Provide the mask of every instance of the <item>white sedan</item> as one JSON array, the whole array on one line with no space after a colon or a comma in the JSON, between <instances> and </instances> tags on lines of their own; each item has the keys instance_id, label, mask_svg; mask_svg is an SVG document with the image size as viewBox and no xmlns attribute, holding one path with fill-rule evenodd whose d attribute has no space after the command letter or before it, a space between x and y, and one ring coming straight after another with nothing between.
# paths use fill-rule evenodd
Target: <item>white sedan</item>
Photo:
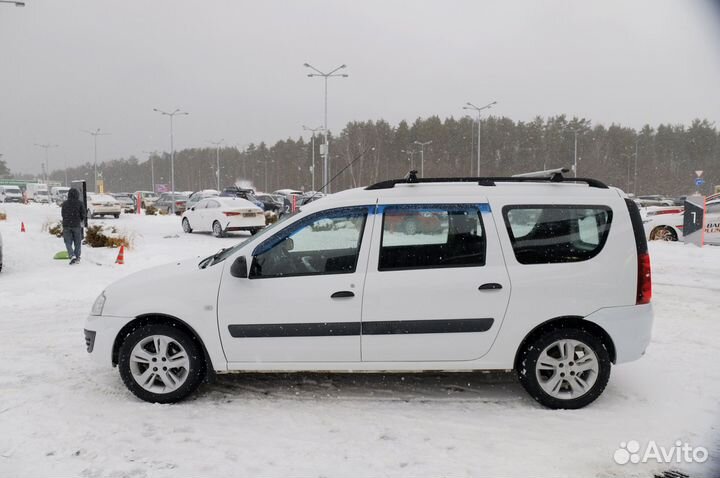
<instances>
[{"instance_id":1,"label":"white sedan","mask_svg":"<svg viewBox=\"0 0 720 478\"><path fill-rule=\"evenodd\" d=\"M262 209L245 199L233 197L210 197L202 200L192 207L184 212L182 218L182 228L187 234L196 231L210 231L217 237L221 237L231 231L248 231L252 234L256 233L266 225L265 215Z\"/></svg>"},{"instance_id":2,"label":"white sedan","mask_svg":"<svg viewBox=\"0 0 720 478\"><path fill-rule=\"evenodd\" d=\"M117 218L121 215L122 208L119 201L115 198L106 194L87 194L88 204L88 217L92 218L96 216L102 216L111 215Z\"/></svg>"}]
</instances>

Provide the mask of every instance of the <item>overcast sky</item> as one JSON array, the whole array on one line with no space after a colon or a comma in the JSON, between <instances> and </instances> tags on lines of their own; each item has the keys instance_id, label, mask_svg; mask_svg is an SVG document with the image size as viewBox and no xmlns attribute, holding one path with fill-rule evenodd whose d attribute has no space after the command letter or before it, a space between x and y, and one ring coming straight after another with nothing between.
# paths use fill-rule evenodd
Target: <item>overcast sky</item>
<instances>
[{"instance_id":1,"label":"overcast sky","mask_svg":"<svg viewBox=\"0 0 720 478\"><path fill-rule=\"evenodd\" d=\"M392 123L427 115L462 116L465 101L482 104L499 101L492 113L520 120L563 113L587 117L595 123L620 123L636 127L664 122L687 123L697 117L720 121L720 17L709 1L656 0L540 1L379 1L102 0L27 0L24 9L0 3L0 153L13 171L39 173L44 152L33 143L60 144L50 152L50 169L92 161L92 138L81 131L99 128L112 134L99 138L99 161L133 155L145 160L147 150L169 150L169 120L152 111L154 107L171 111L179 107L191 114L175 121L176 148L207 145L208 141L223 138L231 145L301 136L301 125L322 125L323 80L306 76L305 61L325 71L345 62L349 78L331 79L329 90L329 128L339 130L348 120L385 119Z\"/></svg>"}]
</instances>

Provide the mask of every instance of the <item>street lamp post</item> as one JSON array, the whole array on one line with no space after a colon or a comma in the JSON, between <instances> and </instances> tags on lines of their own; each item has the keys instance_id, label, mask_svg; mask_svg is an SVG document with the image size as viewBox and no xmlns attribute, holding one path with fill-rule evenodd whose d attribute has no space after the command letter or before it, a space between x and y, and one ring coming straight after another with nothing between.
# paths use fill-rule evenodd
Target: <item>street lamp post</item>
<instances>
[{"instance_id":1,"label":"street lamp post","mask_svg":"<svg viewBox=\"0 0 720 478\"><path fill-rule=\"evenodd\" d=\"M336 73L340 70L346 68L345 64L341 65L328 73L324 73L308 63L304 63L305 68L306 67L316 72L306 75L309 77L320 77L324 78L324 126L323 130L324 138L324 149L323 153L324 157L323 170L323 185L328 188L326 192L330 192L330 187L328 183L329 171L328 167L329 155L328 132L327 109L327 97L328 79L332 77L348 77L349 75L341 73Z\"/></svg>"},{"instance_id":2,"label":"street lamp post","mask_svg":"<svg viewBox=\"0 0 720 478\"><path fill-rule=\"evenodd\" d=\"M577 147L578 131L580 130L574 129L570 131L572 131L574 135L574 163L573 167L574 177L578 178L577 177L578 162Z\"/></svg>"},{"instance_id":3,"label":"street lamp post","mask_svg":"<svg viewBox=\"0 0 720 478\"><path fill-rule=\"evenodd\" d=\"M102 133L99 127L94 131L90 131L84 130L82 131L93 136L94 142L94 192L99 193L97 182L98 184L97 161L97 137L100 136L108 135L111 133Z\"/></svg>"},{"instance_id":4,"label":"street lamp post","mask_svg":"<svg viewBox=\"0 0 720 478\"><path fill-rule=\"evenodd\" d=\"M143 153L145 153L149 155L150 162L151 168L151 191L155 192L154 168L154 157L157 153L157 151L143 151Z\"/></svg>"},{"instance_id":5,"label":"street lamp post","mask_svg":"<svg viewBox=\"0 0 720 478\"><path fill-rule=\"evenodd\" d=\"M174 142L173 123L173 119L175 115L188 115L189 113L181 111L180 109L176 109L170 113L155 108L152 110L159 113L162 115L168 116L170 121L170 135L171 157L171 176L172 212L175 216L175 187L174 164Z\"/></svg>"},{"instance_id":6,"label":"street lamp post","mask_svg":"<svg viewBox=\"0 0 720 478\"><path fill-rule=\"evenodd\" d=\"M17 7L23 7L25 6L25 2L24 1L8 0L0 0L0 3L4 3L13 4Z\"/></svg>"},{"instance_id":7,"label":"street lamp post","mask_svg":"<svg viewBox=\"0 0 720 478\"><path fill-rule=\"evenodd\" d=\"M215 145L216 147L216 167L217 185L217 189L220 193L220 161L219 152L220 146L224 141L224 139L220 139L219 141L209 141L209 143Z\"/></svg>"},{"instance_id":8,"label":"street lamp post","mask_svg":"<svg viewBox=\"0 0 720 478\"><path fill-rule=\"evenodd\" d=\"M478 118L478 136L477 141L478 145L477 150L477 176L480 176L480 169L481 147L481 112L486 109L489 109L498 102L494 101L484 106L479 107L469 102L467 102L463 109L468 110L473 110L477 112Z\"/></svg>"},{"instance_id":9,"label":"street lamp post","mask_svg":"<svg viewBox=\"0 0 720 478\"><path fill-rule=\"evenodd\" d=\"M634 169L633 189L633 193L636 197L637 195L637 177L638 155L638 145L639 139L636 139L635 144L635 148Z\"/></svg>"},{"instance_id":10,"label":"street lamp post","mask_svg":"<svg viewBox=\"0 0 720 478\"><path fill-rule=\"evenodd\" d=\"M421 169L420 173L421 177L424 177L424 147L432 143L432 141L422 142L416 140L413 144L419 145L421 149L420 151L421 155Z\"/></svg>"},{"instance_id":11,"label":"street lamp post","mask_svg":"<svg viewBox=\"0 0 720 478\"><path fill-rule=\"evenodd\" d=\"M401 150L399 151L408 155L408 159L410 162L410 169L413 170L414 168L414 155L416 152L417 151L407 150Z\"/></svg>"},{"instance_id":12,"label":"street lamp post","mask_svg":"<svg viewBox=\"0 0 720 478\"><path fill-rule=\"evenodd\" d=\"M304 125L302 125L303 130L310 131L312 132L311 142L312 154L312 164L311 169L312 173L311 186L312 191L315 191L315 145L314 147L315 139L315 132L324 130L322 126L315 128L310 128Z\"/></svg>"},{"instance_id":13,"label":"street lamp post","mask_svg":"<svg viewBox=\"0 0 720 478\"><path fill-rule=\"evenodd\" d=\"M60 145L52 144L41 144L35 143L35 146L42 147L45 151L45 181L47 185L47 183L49 179L49 172L48 151L49 149L58 147Z\"/></svg>"}]
</instances>

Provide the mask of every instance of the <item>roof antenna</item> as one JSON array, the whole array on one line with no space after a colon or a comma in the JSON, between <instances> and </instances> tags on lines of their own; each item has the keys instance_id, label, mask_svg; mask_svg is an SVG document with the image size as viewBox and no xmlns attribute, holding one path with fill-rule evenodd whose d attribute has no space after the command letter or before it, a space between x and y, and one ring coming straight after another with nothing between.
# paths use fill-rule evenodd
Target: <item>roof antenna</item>
<instances>
[{"instance_id":1,"label":"roof antenna","mask_svg":"<svg viewBox=\"0 0 720 478\"><path fill-rule=\"evenodd\" d=\"M343 168L308 199L307 203L311 202L313 198L314 198L321 192L341 174L347 169L353 165L357 160L364 156L367 152L375 150L375 146L370 146L361 152L350 162Z\"/></svg>"}]
</instances>

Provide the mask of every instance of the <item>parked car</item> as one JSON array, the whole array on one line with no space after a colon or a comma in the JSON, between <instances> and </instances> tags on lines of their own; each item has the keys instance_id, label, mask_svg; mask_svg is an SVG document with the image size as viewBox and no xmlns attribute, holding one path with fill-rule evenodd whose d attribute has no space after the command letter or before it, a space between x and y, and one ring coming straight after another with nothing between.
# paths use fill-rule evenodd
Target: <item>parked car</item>
<instances>
[{"instance_id":1,"label":"parked car","mask_svg":"<svg viewBox=\"0 0 720 478\"><path fill-rule=\"evenodd\" d=\"M581 408L596 399L607 385L612 366L641 358L650 342L652 323L650 262L639 210L621 191L594 180L566 183L555 173L553 180L518 178L463 182L444 179L436 184L410 183L411 179L386 181L361 189L343 191L311 204L245 241L201 260L191 259L143 271L112 284L97 298L85 323L86 348L92 358L108 366L117 366L127 388L144 401L168 403L186 398L209 374L254 371L343 371L514 370L533 399L550 408ZM388 217L425 213L437 214L442 234L400 234L390 231ZM142 294L161 285L167 293ZM232 199L209 199L205 205Z\"/></svg>"},{"instance_id":2,"label":"parked car","mask_svg":"<svg viewBox=\"0 0 720 478\"><path fill-rule=\"evenodd\" d=\"M250 189L246 189L237 187L231 187L229 188L225 188L220 194L221 197L236 197L248 200L249 201L264 210L264 204L259 200L255 197L254 190Z\"/></svg>"},{"instance_id":3,"label":"parked car","mask_svg":"<svg viewBox=\"0 0 720 478\"><path fill-rule=\"evenodd\" d=\"M173 205L173 201L175 204L175 214L180 215L186 210L186 204L189 198L189 197L180 193L162 193L159 197L154 206L160 211L170 214L172 213Z\"/></svg>"},{"instance_id":4,"label":"parked car","mask_svg":"<svg viewBox=\"0 0 720 478\"><path fill-rule=\"evenodd\" d=\"M283 208L284 203L282 197L278 195L264 194L261 193L256 195L257 200L263 204L263 208L266 212L270 212L279 213Z\"/></svg>"},{"instance_id":5,"label":"parked car","mask_svg":"<svg viewBox=\"0 0 720 478\"><path fill-rule=\"evenodd\" d=\"M18 186L8 185L0 185L0 202L8 203L13 202L21 203L23 200L23 195L21 190Z\"/></svg>"},{"instance_id":6,"label":"parked car","mask_svg":"<svg viewBox=\"0 0 720 478\"><path fill-rule=\"evenodd\" d=\"M154 192L150 191L135 191L132 196L135 203L137 203L138 194L142 195L141 196L141 209L145 208L148 206L154 206L158 199L158 195Z\"/></svg>"},{"instance_id":7,"label":"parked car","mask_svg":"<svg viewBox=\"0 0 720 478\"><path fill-rule=\"evenodd\" d=\"M122 210L119 201L109 194L101 194L87 193L88 209L87 214L88 218L93 218L97 216L101 216L103 217L109 215L119 218Z\"/></svg>"},{"instance_id":8,"label":"parked car","mask_svg":"<svg viewBox=\"0 0 720 478\"><path fill-rule=\"evenodd\" d=\"M33 195L32 200L37 203L46 204L50 204L51 200L48 190L42 189L34 192Z\"/></svg>"},{"instance_id":9,"label":"parked car","mask_svg":"<svg viewBox=\"0 0 720 478\"><path fill-rule=\"evenodd\" d=\"M115 198L120 204L122 212L128 213L132 213L136 212L135 209L135 202L132 197L130 193L116 193L110 195Z\"/></svg>"},{"instance_id":10,"label":"parked car","mask_svg":"<svg viewBox=\"0 0 720 478\"><path fill-rule=\"evenodd\" d=\"M192 208L203 199L211 197L219 197L219 192L215 190L203 190L195 192L190 195L188 200L186 203L186 210Z\"/></svg>"},{"instance_id":11,"label":"parked car","mask_svg":"<svg viewBox=\"0 0 720 478\"><path fill-rule=\"evenodd\" d=\"M260 207L244 199L233 197L210 197L202 200L183 214L182 223L183 230L187 233L195 231L210 231L217 237L223 237L227 232L238 231L248 231L252 234L256 233L266 225L264 213Z\"/></svg>"},{"instance_id":12,"label":"parked car","mask_svg":"<svg viewBox=\"0 0 720 478\"><path fill-rule=\"evenodd\" d=\"M55 186L50 189L50 197L51 201L59 205L63 203L67 199L67 195L70 188L68 187Z\"/></svg>"}]
</instances>

